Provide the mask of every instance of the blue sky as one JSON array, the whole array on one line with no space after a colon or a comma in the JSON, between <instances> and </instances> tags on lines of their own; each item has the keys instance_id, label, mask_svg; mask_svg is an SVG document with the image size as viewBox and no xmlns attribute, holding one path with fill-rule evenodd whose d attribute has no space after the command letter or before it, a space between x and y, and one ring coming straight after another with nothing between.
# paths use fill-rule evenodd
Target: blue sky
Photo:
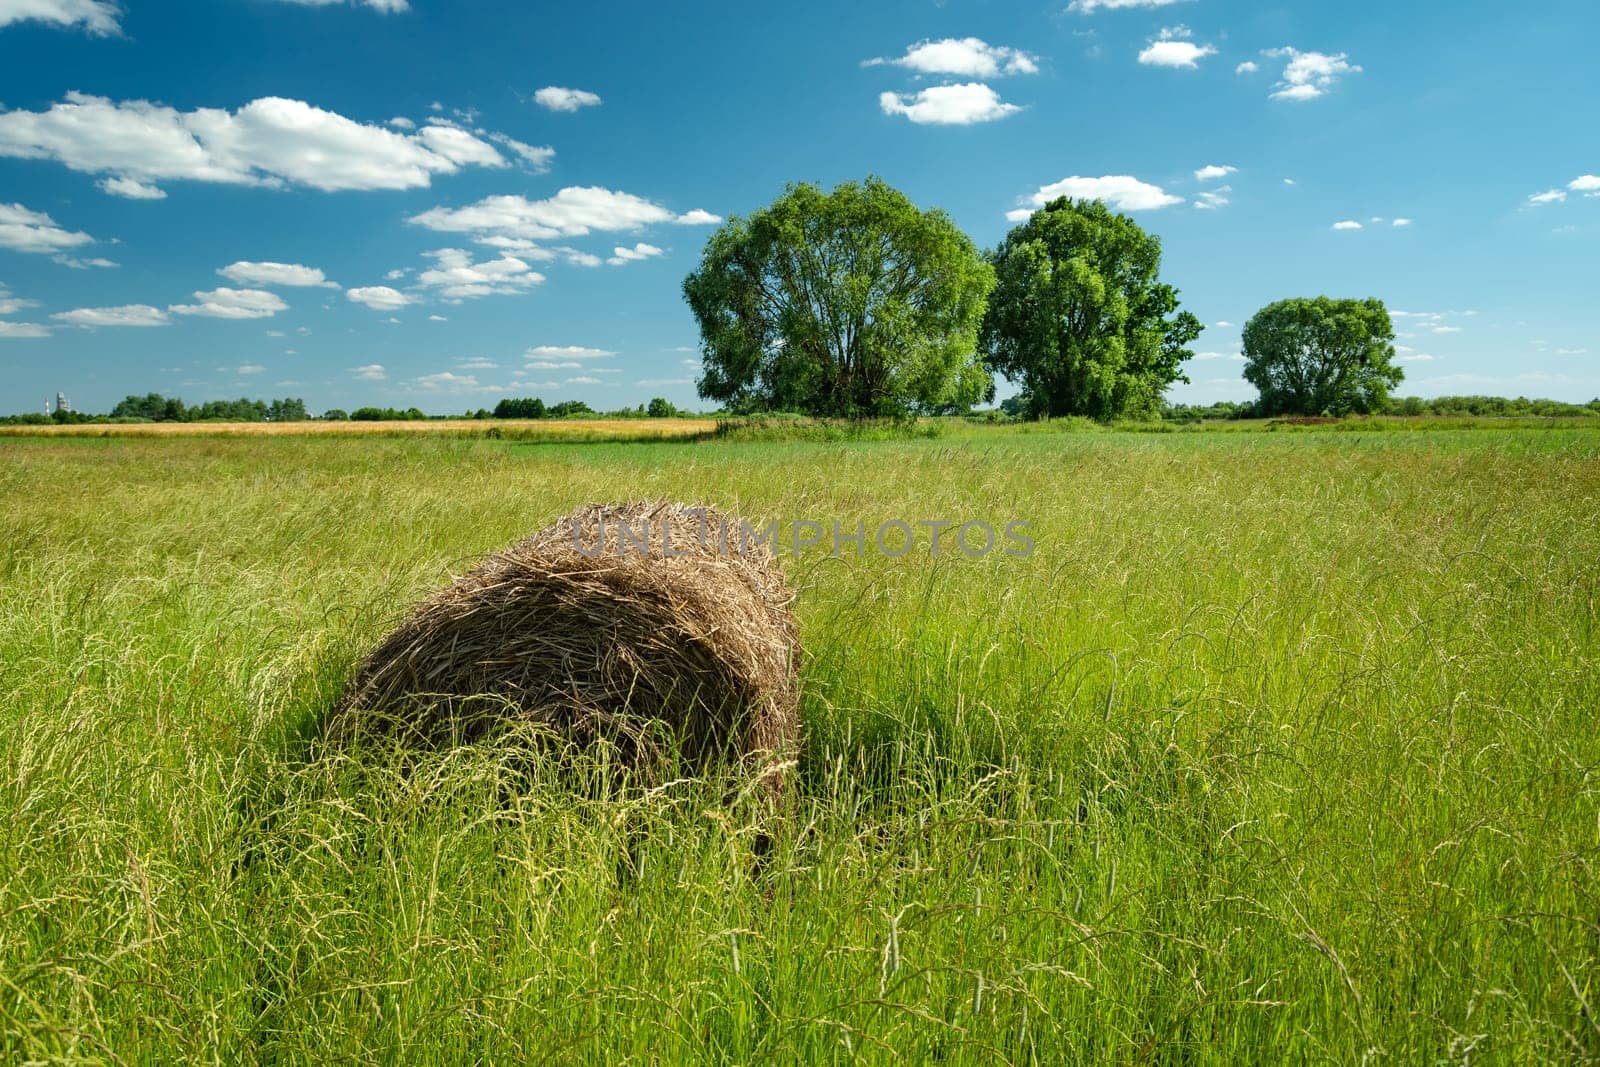
<instances>
[{"instance_id":1,"label":"blue sky","mask_svg":"<svg viewBox=\"0 0 1600 1067\"><path fill-rule=\"evenodd\" d=\"M661 395L693 405L697 334L679 289L716 219L762 207L796 179L829 184L877 173L927 207L942 207L984 247L995 245L1017 212L1054 191L1105 196L1164 239L1166 276L1208 326L1174 400L1249 399L1237 356L1239 327L1261 304L1292 295L1381 296L1396 313L1408 394L1493 393L1586 400L1600 394L1600 87L1592 68L1600 10L1591 0L1324 3L1227 0L898 0L894 2L517 4L456 0L0 0L0 411L38 410L59 389L87 411L148 390L186 398L302 395L313 409L378 402L453 413L521 394L615 407Z\"/></svg>"}]
</instances>

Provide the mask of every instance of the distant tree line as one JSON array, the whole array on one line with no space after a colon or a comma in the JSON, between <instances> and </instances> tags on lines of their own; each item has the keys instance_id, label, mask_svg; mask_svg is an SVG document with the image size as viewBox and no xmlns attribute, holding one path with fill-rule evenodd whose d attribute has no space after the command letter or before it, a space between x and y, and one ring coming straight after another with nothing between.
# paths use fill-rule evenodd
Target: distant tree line
<instances>
[{"instance_id":1,"label":"distant tree line","mask_svg":"<svg viewBox=\"0 0 1600 1067\"><path fill-rule=\"evenodd\" d=\"M1369 414L1399 416L1506 417L1579 417L1600 416L1600 398L1581 404L1544 399L1510 398L1491 396L1444 396L1430 399L1411 397L1388 398ZM1163 418L1180 421L1255 419L1269 417L1258 401L1238 402L1224 401L1206 405L1170 404L1163 411Z\"/></svg>"},{"instance_id":2,"label":"distant tree line","mask_svg":"<svg viewBox=\"0 0 1600 1067\"><path fill-rule=\"evenodd\" d=\"M143 396L130 395L116 405L109 414L112 419L134 420L152 422L188 422L211 421L244 422L281 422L304 421L310 418L303 400L296 398L273 399L269 401L245 399L208 401L195 406L188 406L179 398L152 392Z\"/></svg>"}]
</instances>

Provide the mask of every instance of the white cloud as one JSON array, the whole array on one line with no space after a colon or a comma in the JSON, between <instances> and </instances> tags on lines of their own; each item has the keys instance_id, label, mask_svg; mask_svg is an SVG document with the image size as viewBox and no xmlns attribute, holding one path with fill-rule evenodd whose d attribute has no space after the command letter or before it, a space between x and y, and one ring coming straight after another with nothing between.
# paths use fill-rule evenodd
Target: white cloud
<instances>
[{"instance_id":1,"label":"white cloud","mask_svg":"<svg viewBox=\"0 0 1600 1067\"><path fill-rule=\"evenodd\" d=\"M402 13L409 10L408 0L350 0L354 5L367 7L382 13ZM344 2L344 0L283 0L302 6L324 7Z\"/></svg>"},{"instance_id":2,"label":"white cloud","mask_svg":"<svg viewBox=\"0 0 1600 1067\"><path fill-rule=\"evenodd\" d=\"M352 368L350 372L357 380L366 381L382 381L387 379L387 372L382 364L369 364L363 366Z\"/></svg>"},{"instance_id":3,"label":"white cloud","mask_svg":"<svg viewBox=\"0 0 1600 1067\"><path fill-rule=\"evenodd\" d=\"M238 289L220 287L210 291L196 291L193 296L197 303L189 305L173 305L168 308L175 314L239 320L267 318L287 309L288 305L274 293L257 289Z\"/></svg>"},{"instance_id":4,"label":"white cloud","mask_svg":"<svg viewBox=\"0 0 1600 1067\"><path fill-rule=\"evenodd\" d=\"M1234 326L1232 322L1225 320L1220 320L1213 324L1213 327L1221 329L1230 328Z\"/></svg>"},{"instance_id":5,"label":"white cloud","mask_svg":"<svg viewBox=\"0 0 1600 1067\"><path fill-rule=\"evenodd\" d=\"M388 120L388 125L404 130L414 130L416 127L416 123L407 117L399 116Z\"/></svg>"},{"instance_id":6,"label":"white cloud","mask_svg":"<svg viewBox=\"0 0 1600 1067\"><path fill-rule=\"evenodd\" d=\"M642 379L635 382L635 386L642 387L654 387L685 386L694 384L694 380L690 378L657 378L653 379Z\"/></svg>"},{"instance_id":7,"label":"white cloud","mask_svg":"<svg viewBox=\"0 0 1600 1067\"><path fill-rule=\"evenodd\" d=\"M346 291L346 295L349 300L362 304L375 310L385 311L398 309L414 302L411 297L388 286L355 287Z\"/></svg>"},{"instance_id":8,"label":"white cloud","mask_svg":"<svg viewBox=\"0 0 1600 1067\"><path fill-rule=\"evenodd\" d=\"M457 368L465 370L484 370L497 369L499 365L497 362L481 357L476 357L458 361Z\"/></svg>"},{"instance_id":9,"label":"white cloud","mask_svg":"<svg viewBox=\"0 0 1600 1067\"><path fill-rule=\"evenodd\" d=\"M446 322L449 320L445 316L434 314L428 315L428 321L435 322Z\"/></svg>"},{"instance_id":10,"label":"white cloud","mask_svg":"<svg viewBox=\"0 0 1600 1067\"><path fill-rule=\"evenodd\" d=\"M52 319L66 324L87 327L153 327L169 325L170 320L166 312L153 306L136 304L111 307L85 308L52 314Z\"/></svg>"},{"instance_id":11,"label":"white cloud","mask_svg":"<svg viewBox=\"0 0 1600 1067\"><path fill-rule=\"evenodd\" d=\"M1589 351L1585 348L1555 348L1554 354L1563 356L1576 355L1583 355Z\"/></svg>"},{"instance_id":12,"label":"white cloud","mask_svg":"<svg viewBox=\"0 0 1600 1067\"><path fill-rule=\"evenodd\" d=\"M1006 217L1012 221L1024 221L1037 209L1062 196L1078 199L1104 199L1110 206L1123 211L1152 210L1184 202L1182 198L1170 195L1159 187L1125 175L1110 175L1098 177L1072 176L1042 187L1036 192L1022 201L1030 207L1009 212Z\"/></svg>"},{"instance_id":13,"label":"white cloud","mask_svg":"<svg viewBox=\"0 0 1600 1067\"><path fill-rule=\"evenodd\" d=\"M646 243L641 242L630 248L619 246L615 247L612 256L605 262L615 266L625 265L626 263L639 261L664 255L662 248Z\"/></svg>"},{"instance_id":14,"label":"white cloud","mask_svg":"<svg viewBox=\"0 0 1600 1067\"><path fill-rule=\"evenodd\" d=\"M0 320L0 338L15 339L35 339L49 337L52 333L49 327L38 323L22 322L13 322Z\"/></svg>"},{"instance_id":15,"label":"white cloud","mask_svg":"<svg viewBox=\"0 0 1600 1067\"><path fill-rule=\"evenodd\" d=\"M120 264L103 257L92 257L87 259L61 254L52 257L53 262L77 270L84 270L98 268L117 268Z\"/></svg>"},{"instance_id":16,"label":"white cloud","mask_svg":"<svg viewBox=\"0 0 1600 1067\"><path fill-rule=\"evenodd\" d=\"M1462 332L1462 328L1457 326L1439 325L1431 327L1431 332L1437 335L1443 335L1454 334Z\"/></svg>"},{"instance_id":17,"label":"white cloud","mask_svg":"<svg viewBox=\"0 0 1600 1067\"><path fill-rule=\"evenodd\" d=\"M527 363L526 368L536 370L579 369L584 364L574 360L532 360Z\"/></svg>"},{"instance_id":18,"label":"white cloud","mask_svg":"<svg viewBox=\"0 0 1600 1067\"><path fill-rule=\"evenodd\" d=\"M456 301L487 296L519 293L542 283L545 279L544 275L532 270L527 261L505 254L498 259L474 263L470 252L447 247L426 254L435 261L435 266L418 274L418 285L436 291L443 299Z\"/></svg>"},{"instance_id":19,"label":"white cloud","mask_svg":"<svg viewBox=\"0 0 1600 1067\"><path fill-rule=\"evenodd\" d=\"M1430 354L1422 353L1415 353L1398 357L1397 362L1405 363L1428 362L1434 361L1436 357Z\"/></svg>"},{"instance_id":20,"label":"white cloud","mask_svg":"<svg viewBox=\"0 0 1600 1067\"><path fill-rule=\"evenodd\" d=\"M563 346L541 345L528 348L525 354L528 358L581 359L605 359L617 355L614 351L582 346Z\"/></svg>"},{"instance_id":21,"label":"white cloud","mask_svg":"<svg viewBox=\"0 0 1600 1067\"><path fill-rule=\"evenodd\" d=\"M494 133L489 135L490 140L503 146L510 150L532 170L537 173L547 172L556 154L555 148L548 146L532 146L501 133Z\"/></svg>"},{"instance_id":22,"label":"white cloud","mask_svg":"<svg viewBox=\"0 0 1600 1067\"><path fill-rule=\"evenodd\" d=\"M885 115L903 115L915 124L966 125L997 120L1021 110L1018 105L1003 102L995 91L983 83L963 83L930 87L913 94L883 92L879 98L880 107Z\"/></svg>"},{"instance_id":23,"label":"white cloud","mask_svg":"<svg viewBox=\"0 0 1600 1067\"><path fill-rule=\"evenodd\" d=\"M1209 181L1222 178L1237 171L1237 167L1230 165L1221 165L1213 164L1202 167L1194 172L1195 178L1200 181Z\"/></svg>"},{"instance_id":24,"label":"white cloud","mask_svg":"<svg viewBox=\"0 0 1600 1067\"><path fill-rule=\"evenodd\" d=\"M1302 101L1318 98L1326 93L1346 74L1362 72L1362 68L1349 63L1347 53L1332 55L1319 52L1302 52L1289 46L1265 51L1261 54L1271 58L1285 58L1289 60L1281 78L1270 95L1274 99Z\"/></svg>"},{"instance_id":25,"label":"white cloud","mask_svg":"<svg viewBox=\"0 0 1600 1067\"><path fill-rule=\"evenodd\" d=\"M101 36L120 35L119 17L121 12L118 5L110 0L0 0L0 28L26 21L36 21L62 28L82 27L88 33Z\"/></svg>"},{"instance_id":26,"label":"white cloud","mask_svg":"<svg viewBox=\"0 0 1600 1067\"><path fill-rule=\"evenodd\" d=\"M678 217L674 222L681 225L716 225L723 222L723 217L701 209L694 209Z\"/></svg>"},{"instance_id":27,"label":"white cloud","mask_svg":"<svg viewBox=\"0 0 1600 1067\"><path fill-rule=\"evenodd\" d=\"M1408 227L1413 224L1413 220L1409 218L1404 218L1403 217L1393 219L1391 225L1394 227Z\"/></svg>"},{"instance_id":28,"label":"white cloud","mask_svg":"<svg viewBox=\"0 0 1600 1067\"><path fill-rule=\"evenodd\" d=\"M145 198L153 197L159 180L185 180L274 187L301 185L325 191L428 187L434 175L455 173L466 166L505 167L505 160L489 144L463 131L435 125L410 134L356 121L298 100L266 96L234 110L204 108L186 112L144 100L118 101L71 91L64 100L41 112L19 110L0 112L0 156L54 160L79 173L104 173L134 184L107 189L124 196L136 185Z\"/></svg>"},{"instance_id":29,"label":"white cloud","mask_svg":"<svg viewBox=\"0 0 1600 1067\"><path fill-rule=\"evenodd\" d=\"M243 376L251 376L263 373L266 369L263 365L255 364L245 364L239 366L234 369L236 374Z\"/></svg>"},{"instance_id":30,"label":"white cloud","mask_svg":"<svg viewBox=\"0 0 1600 1067\"><path fill-rule=\"evenodd\" d=\"M144 183L128 177L109 177L98 181L97 186L107 194L135 200L161 200L167 198L167 193L158 187Z\"/></svg>"},{"instance_id":31,"label":"white cloud","mask_svg":"<svg viewBox=\"0 0 1600 1067\"><path fill-rule=\"evenodd\" d=\"M1257 73L1260 69L1258 64L1253 61L1243 61L1238 64L1235 69L1236 75L1240 75Z\"/></svg>"},{"instance_id":32,"label":"white cloud","mask_svg":"<svg viewBox=\"0 0 1600 1067\"><path fill-rule=\"evenodd\" d=\"M39 306L38 301L14 296L6 287L0 285L0 316L10 315L20 310Z\"/></svg>"},{"instance_id":33,"label":"white cloud","mask_svg":"<svg viewBox=\"0 0 1600 1067\"><path fill-rule=\"evenodd\" d=\"M1138 55L1138 62L1144 65L1191 69L1196 69L1199 60L1217 53L1211 45L1197 45L1191 40L1192 32L1186 26L1166 27Z\"/></svg>"},{"instance_id":34,"label":"white cloud","mask_svg":"<svg viewBox=\"0 0 1600 1067\"><path fill-rule=\"evenodd\" d=\"M1195 205L1196 209L1211 210L1226 206L1230 203L1229 195L1232 190L1230 185L1223 185L1199 193Z\"/></svg>"},{"instance_id":35,"label":"white cloud","mask_svg":"<svg viewBox=\"0 0 1600 1067\"><path fill-rule=\"evenodd\" d=\"M1285 177L1283 180L1283 183L1288 186L1292 187L1297 185L1297 183L1294 179Z\"/></svg>"},{"instance_id":36,"label":"white cloud","mask_svg":"<svg viewBox=\"0 0 1600 1067\"><path fill-rule=\"evenodd\" d=\"M1354 220L1344 220L1334 224L1331 228L1337 231L1353 231L1363 229L1362 223Z\"/></svg>"},{"instance_id":37,"label":"white cloud","mask_svg":"<svg viewBox=\"0 0 1600 1067\"><path fill-rule=\"evenodd\" d=\"M648 225L666 223L697 225L721 220L700 209L680 216L655 203L632 194L592 187L565 187L548 199L533 200L511 195L492 196L464 208L434 208L410 218L411 222L439 232L454 232L533 240L583 236L595 231L633 230Z\"/></svg>"},{"instance_id":38,"label":"white cloud","mask_svg":"<svg viewBox=\"0 0 1600 1067\"><path fill-rule=\"evenodd\" d=\"M538 105L550 111L572 113L586 107L600 106L602 102L601 96L589 91L553 86L548 86L535 91L533 99Z\"/></svg>"},{"instance_id":39,"label":"white cloud","mask_svg":"<svg viewBox=\"0 0 1600 1067\"><path fill-rule=\"evenodd\" d=\"M1600 196L1600 176L1587 174L1574 179L1567 187L1571 191L1581 192L1588 196Z\"/></svg>"},{"instance_id":40,"label":"white cloud","mask_svg":"<svg viewBox=\"0 0 1600 1067\"><path fill-rule=\"evenodd\" d=\"M1067 9L1070 12L1082 14L1092 14L1100 10L1119 10L1141 8L1157 8L1169 6L1184 0L1072 0Z\"/></svg>"},{"instance_id":41,"label":"white cloud","mask_svg":"<svg viewBox=\"0 0 1600 1067\"><path fill-rule=\"evenodd\" d=\"M77 247L95 242L93 237L80 231L69 231L57 225L48 213L32 211L19 203L8 204L0 203L0 248L29 253L57 253L64 249Z\"/></svg>"},{"instance_id":42,"label":"white cloud","mask_svg":"<svg viewBox=\"0 0 1600 1067\"><path fill-rule=\"evenodd\" d=\"M935 74L982 78L1021 74L1034 74L1038 72L1037 57L1020 50L1003 46L992 46L975 36L959 39L925 40L909 46L904 56L897 58L882 57L866 61L863 66L894 65L904 67L922 74Z\"/></svg>"},{"instance_id":43,"label":"white cloud","mask_svg":"<svg viewBox=\"0 0 1600 1067\"><path fill-rule=\"evenodd\" d=\"M601 385L606 383L601 379L589 376L577 376L565 380L566 384L591 385Z\"/></svg>"},{"instance_id":44,"label":"white cloud","mask_svg":"<svg viewBox=\"0 0 1600 1067\"><path fill-rule=\"evenodd\" d=\"M477 393L501 391L501 386L481 383L475 375L463 375L446 371L418 377L409 383L412 387L428 392Z\"/></svg>"},{"instance_id":45,"label":"white cloud","mask_svg":"<svg viewBox=\"0 0 1600 1067\"><path fill-rule=\"evenodd\" d=\"M1566 200L1567 196L1566 192L1558 189L1553 189L1542 193L1531 195L1528 200L1530 205L1542 205L1555 202L1561 202Z\"/></svg>"},{"instance_id":46,"label":"white cloud","mask_svg":"<svg viewBox=\"0 0 1600 1067\"><path fill-rule=\"evenodd\" d=\"M322 270L297 264L289 264L267 261L239 261L217 270L219 275L239 284L261 286L340 288L337 284L328 280Z\"/></svg>"}]
</instances>

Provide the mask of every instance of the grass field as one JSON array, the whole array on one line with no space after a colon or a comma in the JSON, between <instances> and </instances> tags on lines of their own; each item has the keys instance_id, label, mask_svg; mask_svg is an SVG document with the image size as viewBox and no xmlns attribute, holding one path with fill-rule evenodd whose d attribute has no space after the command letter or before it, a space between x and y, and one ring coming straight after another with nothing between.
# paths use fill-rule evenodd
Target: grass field
<instances>
[{"instance_id":1,"label":"grass field","mask_svg":"<svg viewBox=\"0 0 1600 1067\"><path fill-rule=\"evenodd\" d=\"M1600 523L1600 431L1508 429L1379 433L991 433L910 441L545 444L438 436L4 439L0 445L0 1062L374 1062L1517 1063L1600 1059ZM689 779L621 796L541 779L507 791L503 752L462 749L423 761L308 761L305 742L363 650L418 596L579 502L660 496L783 518L1031 521L1033 556L786 557L804 635L806 740L791 812L765 826L776 842L763 865L752 860L756 806L723 800L726 782Z\"/></svg>"}]
</instances>

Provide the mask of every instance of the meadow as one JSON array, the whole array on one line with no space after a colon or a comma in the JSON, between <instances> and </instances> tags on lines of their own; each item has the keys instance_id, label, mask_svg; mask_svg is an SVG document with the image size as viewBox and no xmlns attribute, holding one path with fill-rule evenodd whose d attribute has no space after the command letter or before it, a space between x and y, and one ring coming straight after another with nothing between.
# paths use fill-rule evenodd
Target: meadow
<instances>
[{"instance_id":1,"label":"meadow","mask_svg":"<svg viewBox=\"0 0 1600 1067\"><path fill-rule=\"evenodd\" d=\"M1600 564L1600 431L1409 427L1407 432L970 432L923 440L544 443L447 434L4 437L0 449L0 1062L303 1062L1512 1063L1600 1060ZM309 742L356 660L408 606L476 561L584 501L651 498L703 502L773 519L1031 522L1034 554L786 555L805 647L805 740L787 810L773 819L728 780L682 777L650 790L589 788L607 766L530 778L503 748L314 760Z\"/></svg>"}]
</instances>

